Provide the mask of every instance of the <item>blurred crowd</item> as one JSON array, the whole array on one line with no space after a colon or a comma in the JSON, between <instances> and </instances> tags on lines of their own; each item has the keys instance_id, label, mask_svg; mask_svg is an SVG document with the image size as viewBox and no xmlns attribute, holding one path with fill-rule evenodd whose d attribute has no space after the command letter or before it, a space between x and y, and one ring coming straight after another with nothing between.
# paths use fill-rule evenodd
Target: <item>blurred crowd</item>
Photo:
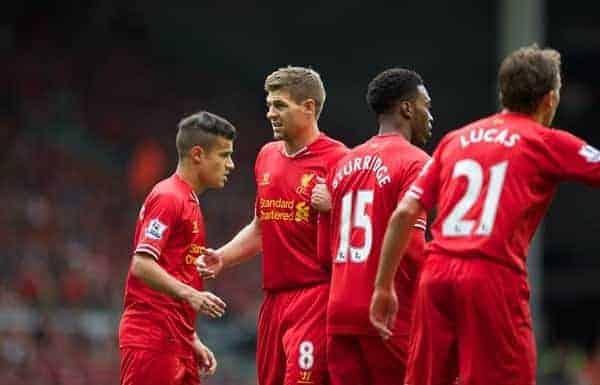
<instances>
[{"instance_id":1,"label":"blurred crowd","mask_svg":"<svg viewBox=\"0 0 600 385\"><path fill-rule=\"evenodd\" d=\"M116 334L122 304L123 286L130 259L135 220L143 199L154 183L173 172L176 162L174 139L178 120L211 104L209 93L197 91L191 97L184 92L190 81L202 83L192 75L177 94L178 83L147 63L151 60L147 55L129 49L126 45L94 48L102 51L102 61L92 63L90 52L75 53L54 44L42 22L27 45L16 47L17 55L1 58L9 70L0 74L0 83L9 94L8 101L0 111L2 150L0 157L2 209L0 213L0 262L0 385L34 384L105 384L118 382L119 362ZM210 322L200 319L198 329L205 342L214 349L220 361L219 373L209 384L241 384L254 382L255 319L261 300L259 259L227 273L208 287L227 301L229 313L223 320ZM266 127L263 121L249 118L242 110L230 118L241 134L234 156L238 169L223 193L208 193L201 197L209 245L218 247L251 219L253 199L253 158L263 137L255 133ZM230 95L229 102L241 104L242 95Z\"/></svg>"}]
</instances>

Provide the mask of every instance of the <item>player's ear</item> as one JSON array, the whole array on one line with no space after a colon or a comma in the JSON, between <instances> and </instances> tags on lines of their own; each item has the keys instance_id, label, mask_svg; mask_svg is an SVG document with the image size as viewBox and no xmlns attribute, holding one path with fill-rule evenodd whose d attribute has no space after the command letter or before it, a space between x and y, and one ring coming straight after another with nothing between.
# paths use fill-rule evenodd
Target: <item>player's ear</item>
<instances>
[{"instance_id":1,"label":"player's ear","mask_svg":"<svg viewBox=\"0 0 600 385\"><path fill-rule=\"evenodd\" d=\"M314 99L310 98L309 98L302 102L305 112L315 115L316 113L316 103Z\"/></svg>"},{"instance_id":2,"label":"player's ear","mask_svg":"<svg viewBox=\"0 0 600 385\"><path fill-rule=\"evenodd\" d=\"M192 160L197 163L201 161L205 155L205 150L199 145L194 145L189 151L189 155Z\"/></svg>"},{"instance_id":3,"label":"player's ear","mask_svg":"<svg viewBox=\"0 0 600 385\"><path fill-rule=\"evenodd\" d=\"M540 100L539 98L539 103L537 106L537 111L543 113L544 113L551 110L555 104L553 92L553 89L545 94L544 94Z\"/></svg>"},{"instance_id":4,"label":"player's ear","mask_svg":"<svg viewBox=\"0 0 600 385\"><path fill-rule=\"evenodd\" d=\"M413 107L412 103L409 101L401 101L399 104L399 110L403 117L409 120L412 117L414 108Z\"/></svg>"}]
</instances>

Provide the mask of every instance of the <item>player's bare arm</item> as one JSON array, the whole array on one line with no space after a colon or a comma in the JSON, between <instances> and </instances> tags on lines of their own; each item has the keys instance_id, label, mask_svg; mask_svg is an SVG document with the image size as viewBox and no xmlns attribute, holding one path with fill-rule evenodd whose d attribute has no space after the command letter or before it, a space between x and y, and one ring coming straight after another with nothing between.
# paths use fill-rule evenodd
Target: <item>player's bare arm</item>
<instances>
[{"instance_id":1,"label":"player's bare arm","mask_svg":"<svg viewBox=\"0 0 600 385\"><path fill-rule=\"evenodd\" d=\"M194 337L193 346L194 352L198 359L200 375L203 377L211 376L214 375L218 366L218 363L213 352L201 341L196 333L194 333Z\"/></svg>"},{"instance_id":2,"label":"player's bare arm","mask_svg":"<svg viewBox=\"0 0 600 385\"><path fill-rule=\"evenodd\" d=\"M182 299L188 302L196 312L202 313L212 318L219 318L225 313L226 303L215 295L206 291L199 291L173 277L160 266L152 256L141 253L134 254L131 266L131 274L156 290L177 299Z\"/></svg>"},{"instance_id":3,"label":"player's bare arm","mask_svg":"<svg viewBox=\"0 0 600 385\"><path fill-rule=\"evenodd\" d=\"M409 196L405 196L399 204L390 218L384 238L370 309L370 321L383 338L389 338L392 334L391 328L394 324L398 304L393 284L396 271L408 245L412 227L417 219L422 207L419 201Z\"/></svg>"},{"instance_id":4,"label":"player's bare arm","mask_svg":"<svg viewBox=\"0 0 600 385\"><path fill-rule=\"evenodd\" d=\"M209 279L214 278L225 268L229 268L244 262L257 255L262 249L262 245L260 224L258 219L255 216L252 221L247 225L231 240L226 244L217 250L206 248L203 253L196 261L197 269L203 279Z\"/></svg>"}]
</instances>

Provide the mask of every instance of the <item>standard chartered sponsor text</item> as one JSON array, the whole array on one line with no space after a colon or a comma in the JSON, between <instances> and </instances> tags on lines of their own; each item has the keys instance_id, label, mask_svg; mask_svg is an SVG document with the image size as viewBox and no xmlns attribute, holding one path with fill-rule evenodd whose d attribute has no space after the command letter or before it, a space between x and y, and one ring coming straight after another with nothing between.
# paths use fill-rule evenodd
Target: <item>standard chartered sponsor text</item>
<instances>
[{"instance_id":1,"label":"standard chartered sponsor text","mask_svg":"<svg viewBox=\"0 0 600 385\"><path fill-rule=\"evenodd\" d=\"M267 199L261 198L259 204L260 209L268 208L289 209L293 209L294 207L294 200L286 200L281 198L275 199Z\"/></svg>"}]
</instances>

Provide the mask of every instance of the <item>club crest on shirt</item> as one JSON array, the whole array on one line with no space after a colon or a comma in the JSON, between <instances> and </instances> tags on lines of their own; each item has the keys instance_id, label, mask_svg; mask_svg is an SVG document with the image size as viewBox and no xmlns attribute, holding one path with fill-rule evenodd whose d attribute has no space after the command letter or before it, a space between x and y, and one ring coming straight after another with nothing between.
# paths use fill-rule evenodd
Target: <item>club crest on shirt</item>
<instances>
[{"instance_id":1,"label":"club crest on shirt","mask_svg":"<svg viewBox=\"0 0 600 385\"><path fill-rule=\"evenodd\" d=\"M302 175L299 186L296 188L296 192L301 195L307 194L307 190L310 184L310 183L315 176L315 174L313 173L308 173Z\"/></svg>"},{"instance_id":2,"label":"club crest on shirt","mask_svg":"<svg viewBox=\"0 0 600 385\"><path fill-rule=\"evenodd\" d=\"M295 221L298 222L308 222L310 214L310 206L309 206L304 202L300 202L295 205L296 210L295 215Z\"/></svg>"},{"instance_id":3,"label":"club crest on shirt","mask_svg":"<svg viewBox=\"0 0 600 385\"><path fill-rule=\"evenodd\" d=\"M159 221L157 218L151 220L146 228L145 233L144 233L146 238L148 238L156 240L160 240L168 226Z\"/></svg>"}]
</instances>

